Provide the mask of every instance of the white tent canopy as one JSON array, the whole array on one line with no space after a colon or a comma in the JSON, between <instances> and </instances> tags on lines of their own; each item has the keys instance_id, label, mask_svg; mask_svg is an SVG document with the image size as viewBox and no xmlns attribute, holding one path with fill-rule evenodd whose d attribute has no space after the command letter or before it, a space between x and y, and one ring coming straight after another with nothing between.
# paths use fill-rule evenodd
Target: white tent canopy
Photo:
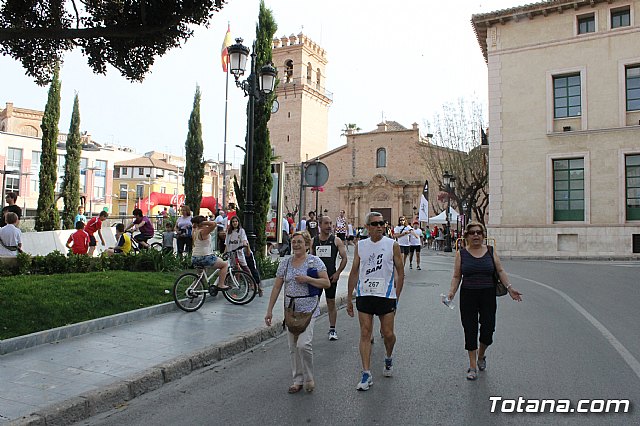
<instances>
[{"instance_id":1,"label":"white tent canopy","mask_svg":"<svg viewBox=\"0 0 640 426\"><path fill-rule=\"evenodd\" d=\"M429 218L429 224L439 225L448 223L447 222L446 211L442 211L441 213L433 217ZM454 210L456 209L451 208L450 211L450 223L456 224L459 214Z\"/></svg>"}]
</instances>

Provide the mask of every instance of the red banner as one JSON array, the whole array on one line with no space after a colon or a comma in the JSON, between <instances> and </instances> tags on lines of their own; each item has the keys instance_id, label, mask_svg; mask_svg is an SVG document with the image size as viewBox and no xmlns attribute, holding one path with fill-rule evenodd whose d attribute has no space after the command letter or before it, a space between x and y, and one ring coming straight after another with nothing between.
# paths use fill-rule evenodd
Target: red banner
<instances>
[{"instance_id":1,"label":"red banner","mask_svg":"<svg viewBox=\"0 0 640 426\"><path fill-rule=\"evenodd\" d=\"M152 192L148 198L139 199L138 206L142 211L147 216L149 207L152 211L155 206L166 206L173 205L178 207L184 204L185 199L185 195L183 194L176 195L156 192ZM215 197L210 196L208 197L202 197L200 208L208 208L214 215L219 207L216 201Z\"/></svg>"}]
</instances>

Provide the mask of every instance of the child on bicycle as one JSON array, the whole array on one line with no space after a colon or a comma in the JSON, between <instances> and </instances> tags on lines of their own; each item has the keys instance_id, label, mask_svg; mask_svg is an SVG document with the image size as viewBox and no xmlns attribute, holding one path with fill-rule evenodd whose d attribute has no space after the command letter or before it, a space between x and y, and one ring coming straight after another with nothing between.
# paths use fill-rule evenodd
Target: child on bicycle
<instances>
[{"instance_id":1,"label":"child on bicycle","mask_svg":"<svg viewBox=\"0 0 640 426\"><path fill-rule=\"evenodd\" d=\"M243 229L237 216L233 216L230 220L226 235L225 244L225 252L231 253L232 251L238 265L246 272L253 277L255 281L259 284L258 291L259 296L262 297L263 293L263 290L259 279L256 280L256 276L251 267L255 265L245 230ZM244 247L244 250L236 250L241 247ZM248 263L249 258L253 264Z\"/></svg>"},{"instance_id":2,"label":"child on bicycle","mask_svg":"<svg viewBox=\"0 0 640 426\"><path fill-rule=\"evenodd\" d=\"M106 252L107 256L111 256L115 254L127 254L132 250L131 237L125 232L125 228L123 223L118 223L116 226L116 232L115 236L117 243L117 246L108 248Z\"/></svg>"},{"instance_id":3,"label":"child on bicycle","mask_svg":"<svg viewBox=\"0 0 640 426\"><path fill-rule=\"evenodd\" d=\"M192 219L193 228L192 235L193 240L192 263L193 267L213 267L220 270L220 273L217 288L221 290L227 290L230 288L224 284L226 278L228 267L227 262L222 259L215 256L212 249L211 242L211 232L215 231L217 227L216 223L212 221L206 221L204 216L197 216Z\"/></svg>"},{"instance_id":4,"label":"child on bicycle","mask_svg":"<svg viewBox=\"0 0 640 426\"><path fill-rule=\"evenodd\" d=\"M153 238L155 230L153 225L148 217L143 215L142 210L138 208L135 208L132 213L134 219L130 225L124 230L127 231L133 228L141 232L133 237L138 243L140 247L146 249L150 247L146 240Z\"/></svg>"}]
</instances>

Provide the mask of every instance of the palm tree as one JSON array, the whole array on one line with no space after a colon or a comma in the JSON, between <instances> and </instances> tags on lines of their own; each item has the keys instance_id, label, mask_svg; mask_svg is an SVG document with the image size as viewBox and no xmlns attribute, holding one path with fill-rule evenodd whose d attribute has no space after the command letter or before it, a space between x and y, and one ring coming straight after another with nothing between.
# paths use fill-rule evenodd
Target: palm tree
<instances>
[{"instance_id":1,"label":"palm tree","mask_svg":"<svg viewBox=\"0 0 640 426\"><path fill-rule=\"evenodd\" d=\"M353 133L357 133L358 131L362 130L361 128L356 125L358 124L352 123L347 123L349 124L345 124L345 128L342 131L341 136L345 136Z\"/></svg>"}]
</instances>

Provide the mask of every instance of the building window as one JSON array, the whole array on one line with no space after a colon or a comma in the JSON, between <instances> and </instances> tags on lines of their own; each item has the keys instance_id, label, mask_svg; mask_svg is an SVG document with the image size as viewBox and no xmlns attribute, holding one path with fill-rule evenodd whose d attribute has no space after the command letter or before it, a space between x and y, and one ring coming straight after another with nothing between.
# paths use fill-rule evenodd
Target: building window
<instances>
[{"instance_id":1,"label":"building window","mask_svg":"<svg viewBox=\"0 0 640 426\"><path fill-rule=\"evenodd\" d=\"M60 192L61 190L61 186L65 173L65 169L66 159L65 155L59 155L61 154L57 155L57 178L56 183L55 192Z\"/></svg>"},{"instance_id":2,"label":"building window","mask_svg":"<svg viewBox=\"0 0 640 426\"><path fill-rule=\"evenodd\" d=\"M376 153L376 167L378 168L382 168L386 167L386 150L383 148L379 148Z\"/></svg>"},{"instance_id":3,"label":"building window","mask_svg":"<svg viewBox=\"0 0 640 426\"><path fill-rule=\"evenodd\" d=\"M626 111L636 111L640 110L640 65L635 65L626 67Z\"/></svg>"},{"instance_id":4,"label":"building window","mask_svg":"<svg viewBox=\"0 0 640 426\"><path fill-rule=\"evenodd\" d=\"M573 159L567 159L553 160L554 217L554 221L584 221L584 158L575 158Z\"/></svg>"},{"instance_id":5,"label":"building window","mask_svg":"<svg viewBox=\"0 0 640 426\"><path fill-rule=\"evenodd\" d=\"M144 168L139 168L138 175L140 176L144 176L145 172L144 174Z\"/></svg>"},{"instance_id":6,"label":"building window","mask_svg":"<svg viewBox=\"0 0 640 426\"><path fill-rule=\"evenodd\" d=\"M16 148L8 148L7 159L7 167L13 169L20 169L22 161L22 149Z\"/></svg>"},{"instance_id":7,"label":"building window","mask_svg":"<svg viewBox=\"0 0 640 426\"><path fill-rule=\"evenodd\" d=\"M311 84L312 78L313 69L311 63L309 62L307 66L307 83L310 84Z\"/></svg>"},{"instance_id":8,"label":"building window","mask_svg":"<svg viewBox=\"0 0 640 426\"><path fill-rule=\"evenodd\" d=\"M114 179L120 178L120 168L116 167L114 167L113 176Z\"/></svg>"},{"instance_id":9,"label":"building window","mask_svg":"<svg viewBox=\"0 0 640 426\"><path fill-rule=\"evenodd\" d=\"M576 117L581 115L581 83L580 74L571 74L573 75L557 76L553 77L554 99L554 118Z\"/></svg>"},{"instance_id":10,"label":"building window","mask_svg":"<svg viewBox=\"0 0 640 426\"><path fill-rule=\"evenodd\" d=\"M627 155L625 158L625 167L626 171L625 175L626 183L626 220L640 220L640 154L635 155Z\"/></svg>"},{"instance_id":11,"label":"building window","mask_svg":"<svg viewBox=\"0 0 640 426\"><path fill-rule=\"evenodd\" d=\"M594 13L589 15L583 16L578 17L578 34L582 34L591 33L595 32L595 17Z\"/></svg>"},{"instance_id":12,"label":"building window","mask_svg":"<svg viewBox=\"0 0 640 426\"><path fill-rule=\"evenodd\" d=\"M37 151L32 151L31 168L30 170L31 174L30 178L31 184L31 191L35 193L39 193L39 178L41 158L41 152Z\"/></svg>"},{"instance_id":13,"label":"building window","mask_svg":"<svg viewBox=\"0 0 640 426\"><path fill-rule=\"evenodd\" d=\"M630 26L630 7L619 9L615 9L611 11L611 28L613 29L622 27L626 27Z\"/></svg>"},{"instance_id":14,"label":"building window","mask_svg":"<svg viewBox=\"0 0 640 426\"><path fill-rule=\"evenodd\" d=\"M128 168L126 167L122 167L121 170L121 175L125 176L126 175L128 174Z\"/></svg>"},{"instance_id":15,"label":"building window","mask_svg":"<svg viewBox=\"0 0 640 426\"><path fill-rule=\"evenodd\" d=\"M122 199L127 199L128 197L128 185L126 184L120 184L119 194L119 198Z\"/></svg>"},{"instance_id":16,"label":"building window","mask_svg":"<svg viewBox=\"0 0 640 426\"><path fill-rule=\"evenodd\" d=\"M286 75L285 83L290 83L291 81L292 83L294 70L293 69L293 61L288 59L285 63L285 77Z\"/></svg>"},{"instance_id":17,"label":"building window","mask_svg":"<svg viewBox=\"0 0 640 426\"><path fill-rule=\"evenodd\" d=\"M144 185L140 184L139 183L136 187L136 196L139 200L140 199L144 198Z\"/></svg>"},{"instance_id":18,"label":"building window","mask_svg":"<svg viewBox=\"0 0 640 426\"><path fill-rule=\"evenodd\" d=\"M105 201L106 175L107 162L103 160L96 160L94 164L96 168L93 181L94 190L93 191L94 201L99 200L103 202Z\"/></svg>"},{"instance_id":19,"label":"building window","mask_svg":"<svg viewBox=\"0 0 640 426\"><path fill-rule=\"evenodd\" d=\"M15 195L20 195L20 178L21 177L8 174L5 178L6 183L5 186L5 194L11 192L13 192L17 194Z\"/></svg>"},{"instance_id":20,"label":"building window","mask_svg":"<svg viewBox=\"0 0 640 426\"><path fill-rule=\"evenodd\" d=\"M165 194L166 192L166 187L161 187L160 189L160 193Z\"/></svg>"},{"instance_id":21,"label":"building window","mask_svg":"<svg viewBox=\"0 0 640 426\"><path fill-rule=\"evenodd\" d=\"M80 186L79 190L81 194L86 194L86 186L87 174L86 170L88 166L88 159L86 158L81 158L80 161Z\"/></svg>"}]
</instances>

